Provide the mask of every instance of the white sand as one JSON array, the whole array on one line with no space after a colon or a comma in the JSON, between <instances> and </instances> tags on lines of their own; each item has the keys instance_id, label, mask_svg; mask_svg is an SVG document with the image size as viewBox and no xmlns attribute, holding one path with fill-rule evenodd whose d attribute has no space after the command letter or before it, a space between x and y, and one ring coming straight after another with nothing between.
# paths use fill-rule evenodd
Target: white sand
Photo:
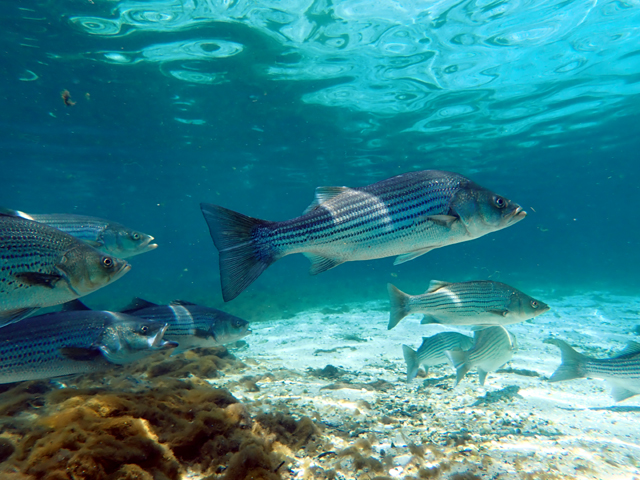
<instances>
[{"instance_id":1,"label":"white sand","mask_svg":"<svg viewBox=\"0 0 640 480\"><path fill-rule=\"evenodd\" d=\"M640 299L596 292L549 302L553 310L529 322L506 327L517 336L518 349L512 361L503 368L533 370L541 376L529 376L500 372L489 373L485 386L479 386L475 369L453 390L454 370L449 364L431 368L428 377L420 376L407 385L401 345L405 343L417 350L423 337L456 328L419 324L420 315L409 316L388 332L387 302L346 306L351 310L343 314L339 305L334 312L306 312L290 319L252 324L253 335L246 337L247 346L233 352L251 367L240 375L230 375L215 381L254 409L279 407L297 416L308 415L324 427L322 448L308 455L306 451L290 452L290 462L280 471L285 478L331 478L330 469L335 469L335 478L419 478L419 469L425 479L427 470L439 468L444 479L459 473L474 474L465 478L541 478L640 479L640 395L616 404L610 396L608 385L600 380L581 379L551 384L545 380L560 364L560 349L542 341L550 335L559 337L586 354L605 358L623 349L628 340L639 340L635 329L640 323ZM359 438L369 439L372 448L361 442L358 453L382 461L377 468L374 461L356 472L353 455L320 454L339 451L352 445ZM515 396L473 406L479 398L510 386L520 387ZM329 379L311 375L308 369L321 369L330 364L345 372L340 378ZM252 392L237 381L243 376L254 376L260 391ZM424 456L414 456L407 445L425 446ZM388 382L383 390L361 385L382 380ZM357 384L338 389L321 389L335 382ZM470 334L469 328L456 330Z\"/></svg>"}]
</instances>

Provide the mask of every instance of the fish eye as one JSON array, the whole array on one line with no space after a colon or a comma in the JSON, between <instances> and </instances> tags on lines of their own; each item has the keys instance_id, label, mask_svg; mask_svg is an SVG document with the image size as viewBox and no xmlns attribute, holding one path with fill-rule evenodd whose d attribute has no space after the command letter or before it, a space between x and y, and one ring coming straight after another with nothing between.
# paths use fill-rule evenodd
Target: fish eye
<instances>
[{"instance_id":1,"label":"fish eye","mask_svg":"<svg viewBox=\"0 0 640 480\"><path fill-rule=\"evenodd\" d=\"M140 332L144 335L146 335L148 333L149 329L149 327L145 325L144 325L140 327Z\"/></svg>"},{"instance_id":2,"label":"fish eye","mask_svg":"<svg viewBox=\"0 0 640 480\"><path fill-rule=\"evenodd\" d=\"M101 261L103 266L106 268L111 268L114 266L114 262L112 258L110 257L104 256L106 257L102 257Z\"/></svg>"},{"instance_id":3,"label":"fish eye","mask_svg":"<svg viewBox=\"0 0 640 480\"><path fill-rule=\"evenodd\" d=\"M539 303L537 301L533 300L530 303L532 308L537 309L539 305Z\"/></svg>"},{"instance_id":4,"label":"fish eye","mask_svg":"<svg viewBox=\"0 0 640 480\"><path fill-rule=\"evenodd\" d=\"M495 197L494 198L494 204L497 208L501 209L505 207L507 204L507 202L503 197L497 196Z\"/></svg>"},{"instance_id":5,"label":"fish eye","mask_svg":"<svg viewBox=\"0 0 640 480\"><path fill-rule=\"evenodd\" d=\"M136 232L135 231L132 235L132 238L137 241L138 240L140 239L140 234Z\"/></svg>"}]
</instances>

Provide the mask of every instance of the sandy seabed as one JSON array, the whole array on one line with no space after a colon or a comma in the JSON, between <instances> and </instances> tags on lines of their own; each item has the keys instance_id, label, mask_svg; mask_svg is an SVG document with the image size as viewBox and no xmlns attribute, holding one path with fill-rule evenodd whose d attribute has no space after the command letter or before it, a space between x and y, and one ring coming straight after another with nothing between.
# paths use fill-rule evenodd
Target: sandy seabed
<instances>
[{"instance_id":1,"label":"sandy seabed","mask_svg":"<svg viewBox=\"0 0 640 480\"><path fill-rule=\"evenodd\" d=\"M307 312L289 319L254 324L253 334L246 338L248 346L236 353L251 368L242 374L253 376L259 391L239 391L232 386L236 379L229 375L215 383L226 385L240 401L272 407L282 405L292 413L314 417L334 447L313 457L300 457L290 468L290 478L326 478L327 470L338 478L549 478L640 479L640 395L616 404L609 394L609 386L601 380L581 379L550 384L547 379L560 363L560 349L542 341L551 336L565 340L583 354L605 358L621 351L629 340L638 340L640 331L640 299L595 292L588 295L567 297L551 302L552 310L526 323L506 326L517 337L518 349L510 363L488 376L484 386L479 385L475 368L454 389L455 373L450 364L430 368L428 376L420 375L407 385L401 344L418 349L422 338L450 329L470 334L469 329L420 324L418 314L408 317L388 332L387 302L324 309L318 312Z\"/></svg>"},{"instance_id":2,"label":"sandy seabed","mask_svg":"<svg viewBox=\"0 0 640 480\"><path fill-rule=\"evenodd\" d=\"M0 392L0 476L4 480L99 480L371 479L640 479L640 395L615 404L602 380L582 379L550 384L547 379L560 363L560 349L542 341L552 335L566 341L579 351L603 359L621 351L629 340L637 340L640 332L640 299L592 291L589 295L565 297L549 302L553 310L528 322L506 327L517 337L518 349L510 363L490 374L482 387L474 368L454 389L455 373L450 365L435 366L407 384L401 344L417 349L423 338L449 329L471 334L469 329L419 324L419 315L409 316L388 332L388 302L330 306L278 320L253 322L252 334L228 349L205 349L171 357L164 354L124 369L56 382L24 382Z\"/></svg>"}]
</instances>

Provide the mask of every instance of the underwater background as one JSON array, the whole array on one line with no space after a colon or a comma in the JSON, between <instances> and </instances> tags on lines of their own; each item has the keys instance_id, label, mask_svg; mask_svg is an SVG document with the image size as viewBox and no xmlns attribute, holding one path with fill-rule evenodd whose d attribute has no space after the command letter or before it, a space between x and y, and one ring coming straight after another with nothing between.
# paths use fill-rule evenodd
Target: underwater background
<instances>
[{"instance_id":1,"label":"underwater background","mask_svg":"<svg viewBox=\"0 0 640 480\"><path fill-rule=\"evenodd\" d=\"M218 308L250 321L252 333L237 343L170 356L168 351L111 372L0 386L0 476L5 480L328 479L414 478L631 479L639 476L638 397L617 405L604 383L587 379L555 383L547 381L561 362L559 349L545 341L552 335L597 358L610 358L640 336L640 223L636 212L640 197L640 5L639 1L481 0L402 1L346 0L182 0L152 1L68 0L20 2L0 0L0 206L29 213L73 213L105 218L154 236L159 248L129 259L133 269L119 280L81 299L93 309L121 309L136 297L163 304L179 299ZM429 169L454 171L519 204L529 213L523 222L474 240L439 249L395 267L392 258L348 263L313 277L302 254L278 260L232 302L222 301L218 256L198 204L212 203L264 220L285 220L300 215L313 200L316 186L364 186L405 172ZM401 344L417 349L422 336L448 330L448 325L419 325L415 316L388 332L388 282L411 294L423 293L432 279L453 282L488 279L502 281L551 305L548 313L511 327L519 347L508 367L491 373L482 387L473 373L455 386L451 366L433 367L408 382Z\"/></svg>"},{"instance_id":2,"label":"underwater background","mask_svg":"<svg viewBox=\"0 0 640 480\"><path fill-rule=\"evenodd\" d=\"M299 254L277 262L237 299L223 306L229 312L279 316L316 305L386 298L386 282L423 291L431 280L498 279L525 291L533 289L557 294L596 290L635 295L639 285L640 253L636 209L639 197L640 31L640 5L632 1L588 2L468 2L192 1L128 2L85 0L48 2L1 2L2 61L0 65L2 185L0 205L30 213L77 213L107 218L155 236L159 249L132 260L133 270L118 282L84 299L93 307L117 308L135 295L162 303L179 298L221 307L217 254L198 206L200 202L214 203L260 219L283 220L299 215L313 200L315 186L331 185L362 186L411 170L440 169L458 172L522 205L530 215L523 223L479 239L437 250L395 268L391 259L349 263L317 276L308 276L308 261ZM72 105L66 105L60 94L68 89Z\"/></svg>"}]
</instances>

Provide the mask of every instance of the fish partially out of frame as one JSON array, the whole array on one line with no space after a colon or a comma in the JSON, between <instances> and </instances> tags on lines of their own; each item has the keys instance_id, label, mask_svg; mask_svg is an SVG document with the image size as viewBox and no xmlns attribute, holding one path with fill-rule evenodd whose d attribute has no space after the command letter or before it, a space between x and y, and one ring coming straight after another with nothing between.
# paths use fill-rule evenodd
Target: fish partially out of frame
<instances>
[{"instance_id":1,"label":"fish partially out of frame","mask_svg":"<svg viewBox=\"0 0 640 480\"><path fill-rule=\"evenodd\" d=\"M99 251L70 235L45 224L13 216L0 214L0 326L20 320L39 308L56 305L87 295L117 280L130 270L130 266L126 261Z\"/></svg>"},{"instance_id":2,"label":"fish partially out of frame","mask_svg":"<svg viewBox=\"0 0 640 480\"><path fill-rule=\"evenodd\" d=\"M112 221L92 216L69 214L30 214L0 207L0 213L17 216L49 225L73 236L81 240L102 252L122 258L127 258L156 249L158 245L152 242L154 237Z\"/></svg>"},{"instance_id":3,"label":"fish partially out of frame","mask_svg":"<svg viewBox=\"0 0 640 480\"><path fill-rule=\"evenodd\" d=\"M587 377L603 379L612 387L611 394L615 401L619 402L636 395L640 394L640 342L629 341L626 347L619 355L610 358L602 359L594 358L577 352L567 343L559 339L549 338L544 342L557 346L561 352L561 364L548 380L551 382L555 382Z\"/></svg>"},{"instance_id":4,"label":"fish partially out of frame","mask_svg":"<svg viewBox=\"0 0 640 480\"><path fill-rule=\"evenodd\" d=\"M88 373L107 369L116 364L124 364L137 361L157 351L178 346L175 342L166 341L163 337L167 327L165 323L112 312L88 310L84 311L64 311L28 318L0 329L0 383L9 383L28 380L45 379L68 375Z\"/></svg>"}]
</instances>

